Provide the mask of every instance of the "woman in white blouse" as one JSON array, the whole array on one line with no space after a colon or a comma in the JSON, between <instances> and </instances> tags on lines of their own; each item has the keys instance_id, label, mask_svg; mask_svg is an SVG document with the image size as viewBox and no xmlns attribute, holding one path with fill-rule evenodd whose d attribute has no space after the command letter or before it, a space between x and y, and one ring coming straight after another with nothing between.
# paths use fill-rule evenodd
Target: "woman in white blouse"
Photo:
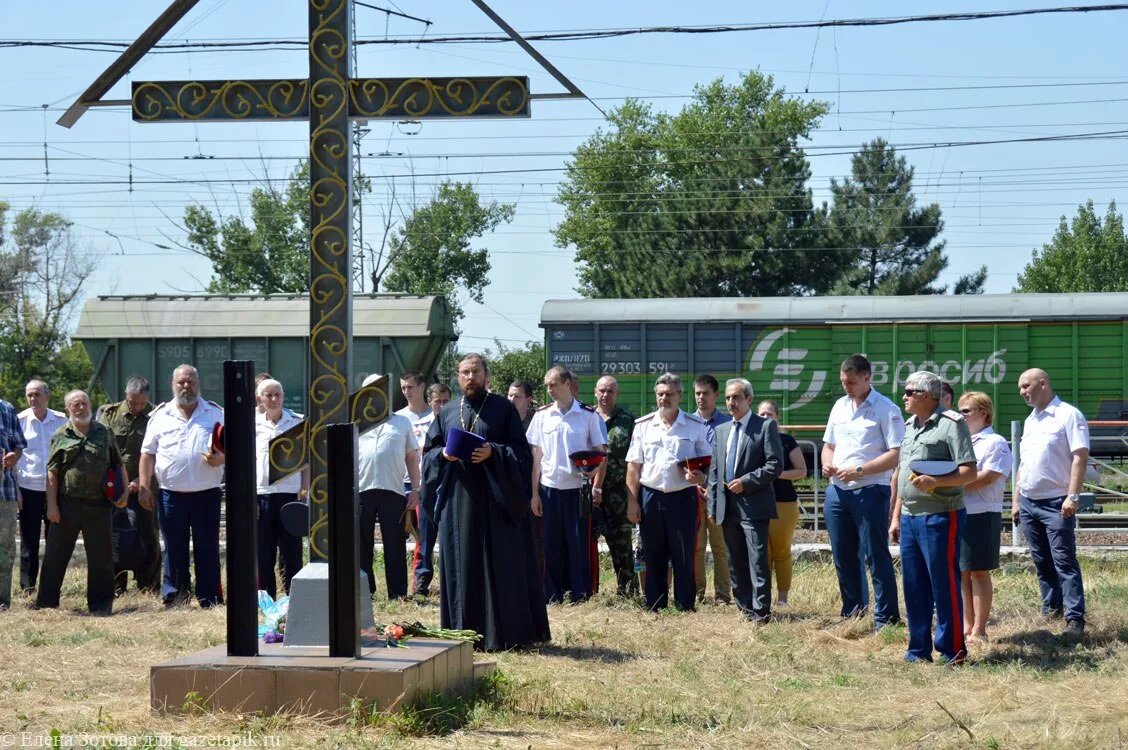
<instances>
[{"instance_id":1,"label":"woman in white blouse","mask_svg":"<svg viewBox=\"0 0 1128 750\"><path fill-rule=\"evenodd\" d=\"M992 570L999 567L1001 524L1007 478L1012 471L1012 456L1007 440L993 431L992 426L994 413L992 400L985 393L973 391L964 393L959 400L959 410L968 424L977 461L977 476L965 489L967 520L961 543L960 561L965 637L969 643L987 641L986 629L993 596Z\"/></svg>"}]
</instances>

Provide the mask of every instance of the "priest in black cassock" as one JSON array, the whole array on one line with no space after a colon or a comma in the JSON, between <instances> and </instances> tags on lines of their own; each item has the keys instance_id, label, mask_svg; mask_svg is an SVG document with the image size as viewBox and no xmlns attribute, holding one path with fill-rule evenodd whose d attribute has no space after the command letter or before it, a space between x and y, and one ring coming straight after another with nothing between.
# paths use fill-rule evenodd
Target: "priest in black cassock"
<instances>
[{"instance_id":1,"label":"priest in black cassock","mask_svg":"<svg viewBox=\"0 0 1128 750\"><path fill-rule=\"evenodd\" d=\"M485 637L476 646L487 650L503 650L551 640L541 573L536 562L530 508L531 454L518 413L505 397L487 392L488 366L481 354L468 354L458 364L458 379L463 395L446 404L432 424L426 441L422 501L435 510L439 524L441 626L447 628L476 630ZM445 454L446 431L453 426L483 436L487 442L475 450L469 463Z\"/></svg>"}]
</instances>

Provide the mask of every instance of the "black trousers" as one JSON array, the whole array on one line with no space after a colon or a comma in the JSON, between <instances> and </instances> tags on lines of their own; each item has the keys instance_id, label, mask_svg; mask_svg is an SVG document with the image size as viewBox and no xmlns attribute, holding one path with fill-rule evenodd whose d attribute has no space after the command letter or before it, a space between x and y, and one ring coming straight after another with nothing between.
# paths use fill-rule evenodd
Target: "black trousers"
<instances>
[{"instance_id":1,"label":"black trousers","mask_svg":"<svg viewBox=\"0 0 1128 750\"><path fill-rule=\"evenodd\" d=\"M771 582L771 568L769 550L769 519L755 520L726 518L722 528L729 555L729 565L733 596L742 613L752 621L765 621L770 618Z\"/></svg>"},{"instance_id":2,"label":"black trousers","mask_svg":"<svg viewBox=\"0 0 1128 750\"><path fill-rule=\"evenodd\" d=\"M129 493L127 506L137 512L138 532L143 537L150 552L148 557L141 566L135 569L119 568L115 566L115 588L117 592L124 593L128 587L128 576L132 569L138 591L156 593L160 590L162 571L162 558L157 511L157 496L154 492L154 508L150 510L140 506L138 493Z\"/></svg>"},{"instance_id":3,"label":"black trousers","mask_svg":"<svg viewBox=\"0 0 1128 750\"><path fill-rule=\"evenodd\" d=\"M284 590L287 595L290 590L291 581L302 566L302 539L291 534L284 528L281 521L280 510L282 506L297 500L297 495L293 493L258 494L257 545L258 586L273 598L277 598L275 563L280 556Z\"/></svg>"},{"instance_id":4,"label":"black trousers","mask_svg":"<svg viewBox=\"0 0 1128 750\"><path fill-rule=\"evenodd\" d=\"M19 512L20 554L20 588L26 590L36 587L40 568L39 545L40 538L45 535L50 526L46 514L46 493L21 487L22 508Z\"/></svg>"},{"instance_id":5,"label":"black trousers","mask_svg":"<svg viewBox=\"0 0 1128 750\"><path fill-rule=\"evenodd\" d=\"M376 592L374 564L375 524L379 521L384 554L385 576L388 599L404 598L407 594L406 534L403 516L406 506L406 499L403 495L389 490L372 489L360 492L360 544L361 566L368 578L371 594Z\"/></svg>"},{"instance_id":6,"label":"black trousers","mask_svg":"<svg viewBox=\"0 0 1128 750\"><path fill-rule=\"evenodd\" d=\"M60 523L51 523L38 589L36 604L41 607L58 607L63 580L80 532L82 533L87 561L87 603L91 613L108 614L112 611L114 596L114 573L112 527L112 506L106 499L88 500L60 495L58 500L60 512Z\"/></svg>"}]
</instances>

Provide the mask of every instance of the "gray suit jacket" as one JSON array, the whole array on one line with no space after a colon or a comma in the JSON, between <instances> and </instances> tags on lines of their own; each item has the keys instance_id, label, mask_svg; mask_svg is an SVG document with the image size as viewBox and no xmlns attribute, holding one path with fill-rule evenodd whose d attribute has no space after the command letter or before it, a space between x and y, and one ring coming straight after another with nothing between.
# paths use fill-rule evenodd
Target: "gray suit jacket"
<instances>
[{"instance_id":1,"label":"gray suit jacket","mask_svg":"<svg viewBox=\"0 0 1128 750\"><path fill-rule=\"evenodd\" d=\"M766 420L753 413L749 415L747 431L742 435L740 447L736 460L735 477L742 479L743 493L739 495L728 492L724 481L728 449L734 422L729 422L716 427L713 455L710 471L708 513L719 524L744 520L763 520L777 517L773 481L783 471L784 457L777 424L772 420Z\"/></svg>"}]
</instances>

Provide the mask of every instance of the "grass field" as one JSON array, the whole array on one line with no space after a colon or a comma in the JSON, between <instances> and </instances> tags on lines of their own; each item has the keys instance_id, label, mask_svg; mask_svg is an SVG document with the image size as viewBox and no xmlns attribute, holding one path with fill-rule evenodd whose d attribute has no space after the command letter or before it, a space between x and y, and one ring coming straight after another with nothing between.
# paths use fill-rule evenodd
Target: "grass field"
<instances>
[{"instance_id":1,"label":"grass field","mask_svg":"<svg viewBox=\"0 0 1128 750\"><path fill-rule=\"evenodd\" d=\"M165 612L158 601L132 593L119 600L112 618L93 618L82 614L84 568L71 570L59 611L32 611L17 594L12 610L0 616L0 747L48 744L53 731L61 744L100 741L106 746L188 747L196 745L339 748L755 748L1120 748L1128 745L1128 557L1084 560L1090 622L1085 642L1071 647L1057 636L1061 623L1044 623L1037 615L1037 588L1028 563L1008 563L996 573L997 595L991 645L978 647L965 667L903 664L906 630L894 627L873 635L864 621L837 622L837 587L832 567L822 562L799 563L790 608L769 625L756 628L741 622L733 608L706 604L696 613L649 613L605 593L585 605L549 608L555 642L539 650L495 655L501 675L465 699L433 701L396 716L373 715L361 705L334 720L278 715L264 717L224 714L154 715L148 708L148 666L223 641L224 610L181 609ZM437 607L377 602L377 620L439 620Z\"/></svg>"}]
</instances>

